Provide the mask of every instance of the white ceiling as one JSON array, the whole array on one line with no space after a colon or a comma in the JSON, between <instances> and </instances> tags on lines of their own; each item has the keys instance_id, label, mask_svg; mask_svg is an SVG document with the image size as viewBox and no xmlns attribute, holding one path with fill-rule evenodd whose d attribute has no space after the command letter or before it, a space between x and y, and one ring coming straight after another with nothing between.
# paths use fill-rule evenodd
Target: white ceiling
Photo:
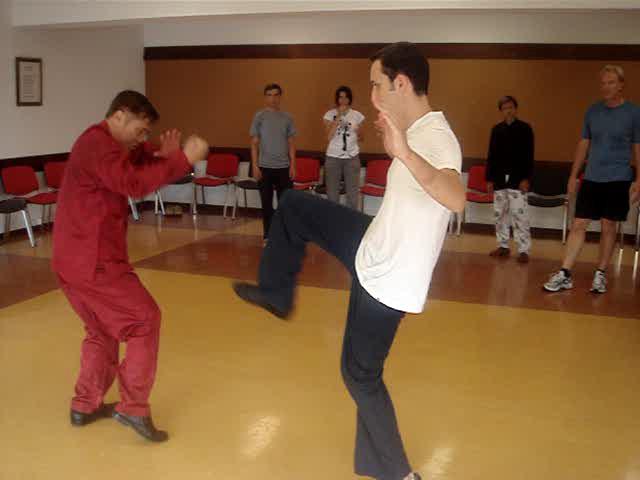
<instances>
[{"instance_id":1,"label":"white ceiling","mask_svg":"<svg viewBox=\"0 0 640 480\"><path fill-rule=\"evenodd\" d=\"M337 12L407 10L532 10L545 12L587 10L640 10L640 0L496 0L492 1L482 0L368 0L316 1L284 0L276 1L262 0L246 1L242 0L230 1L168 1L146 0L129 1L113 0L11 0L12 25L16 27L41 26L80 26L115 23L136 24L153 22L160 19L199 18L227 15L270 14L288 12Z\"/></svg>"}]
</instances>

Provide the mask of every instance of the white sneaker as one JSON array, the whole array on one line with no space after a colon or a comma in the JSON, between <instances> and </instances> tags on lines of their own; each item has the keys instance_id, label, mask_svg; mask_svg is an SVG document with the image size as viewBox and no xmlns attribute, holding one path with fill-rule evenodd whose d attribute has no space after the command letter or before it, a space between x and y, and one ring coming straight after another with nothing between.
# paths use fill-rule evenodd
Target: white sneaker
<instances>
[{"instance_id":1,"label":"white sneaker","mask_svg":"<svg viewBox=\"0 0 640 480\"><path fill-rule=\"evenodd\" d=\"M543 286L544 290L551 292L556 292L565 289L569 289L573 288L572 278L566 276L563 270L560 270L551 275L549 280Z\"/></svg>"},{"instance_id":2,"label":"white sneaker","mask_svg":"<svg viewBox=\"0 0 640 480\"><path fill-rule=\"evenodd\" d=\"M592 285L590 292L597 293L605 293L607 290L606 286L607 282L605 273L599 270L596 270L593 280Z\"/></svg>"}]
</instances>

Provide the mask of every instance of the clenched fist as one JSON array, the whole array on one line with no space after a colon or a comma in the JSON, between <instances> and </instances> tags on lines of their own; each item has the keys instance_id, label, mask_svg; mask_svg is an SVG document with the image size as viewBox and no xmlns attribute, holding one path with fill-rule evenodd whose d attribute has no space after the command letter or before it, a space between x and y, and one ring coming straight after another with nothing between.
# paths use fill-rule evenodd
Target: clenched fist
<instances>
[{"instance_id":1,"label":"clenched fist","mask_svg":"<svg viewBox=\"0 0 640 480\"><path fill-rule=\"evenodd\" d=\"M193 165L205 159L209 151L209 146L207 142L201 137L194 134L187 138L183 147L183 150L190 164Z\"/></svg>"}]
</instances>

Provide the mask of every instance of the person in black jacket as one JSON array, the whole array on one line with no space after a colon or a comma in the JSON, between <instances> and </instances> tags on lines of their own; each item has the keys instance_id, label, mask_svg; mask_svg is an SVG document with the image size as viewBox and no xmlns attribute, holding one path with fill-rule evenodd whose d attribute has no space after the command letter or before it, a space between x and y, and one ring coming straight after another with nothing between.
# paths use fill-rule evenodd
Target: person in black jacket
<instances>
[{"instance_id":1,"label":"person in black jacket","mask_svg":"<svg viewBox=\"0 0 640 480\"><path fill-rule=\"evenodd\" d=\"M494 207L498 247L490 253L491 256L505 257L510 255L509 245L511 218L514 224L514 235L519 251L518 262L528 263L531 244L530 228L526 195L529 189L534 163L534 137L531 125L516 118L518 103L513 96L505 96L499 100L498 107L504 117L504 121L494 126L491 132L490 143L487 161L486 178L489 193L494 193Z\"/></svg>"}]
</instances>

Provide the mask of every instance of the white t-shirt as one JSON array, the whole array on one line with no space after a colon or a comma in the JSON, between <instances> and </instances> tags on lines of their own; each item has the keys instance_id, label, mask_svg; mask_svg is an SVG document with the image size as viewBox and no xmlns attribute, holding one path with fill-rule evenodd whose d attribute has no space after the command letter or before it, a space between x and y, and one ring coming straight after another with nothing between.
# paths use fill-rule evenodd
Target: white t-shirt
<instances>
[{"instance_id":1,"label":"white t-shirt","mask_svg":"<svg viewBox=\"0 0 640 480\"><path fill-rule=\"evenodd\" d=\"M359 148L357 130L365 118L363 114L350 108L347 113L340 119L340 123L329 143L326 153L327 156L342 158L346 158L353 157L359 154ZM324 120L333 121L338 117L338 110L334 108L328 111L324 116Z\"/></svg>"},{"instance_id":2,"label":"white t-shirt","mask_svg":"<svg viewBox=\"0 0 640 480\"><path fill-rule=\"evenodd\" d=\"M402 161L395 157L388 172L386 191L379 211L368 228L359 246L355 261L356 272L360 283L368 293L386 306L409 313L419 313L423 310L433 271L440 253L449 222L450 211L426 193ZM430 112L413 123L407 131L408 146L436 169L451 169L461 172L461 150L458 142L442 112Z\"/></svg>"}]
</instances>

